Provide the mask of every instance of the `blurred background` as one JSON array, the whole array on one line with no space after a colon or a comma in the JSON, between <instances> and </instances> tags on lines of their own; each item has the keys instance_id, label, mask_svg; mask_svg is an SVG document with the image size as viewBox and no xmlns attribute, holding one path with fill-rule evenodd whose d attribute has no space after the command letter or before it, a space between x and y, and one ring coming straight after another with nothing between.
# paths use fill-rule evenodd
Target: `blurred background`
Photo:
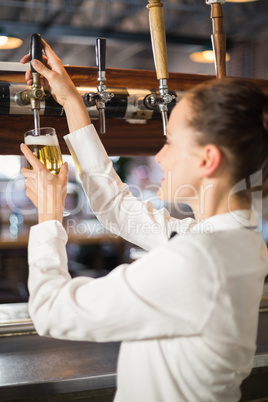
<instances>
[{"instance_id":1,"label":"blurred background","mask_svg":"<svg viewBox=\"0 0 268 402\"><path fill-rule=\"evenodd\" d=\"M24 54L28 53L31 34L38 32L48 42L66 65L95 66L95 39L100 36L107 39L106 67L118 68L154 70L154 66L149 26L149 12L146 6L149 2L142 0L0 0L0 79L2 70L6 69L9 63L16 63L16 69L23 68L18 62ZM29 227L37 222L36 210L25 195L24 181L19 172L23 161L21 156L0 155L0 303L28 302L27 279L28 274L27 255L27 246ZM84 195L79 178L70 157L66 155L70 168L69 188L66 206L72 213L65 223L70 238L68 245L69 268L72 275L102 276L122 262L130 261L135 254L135 246L110 235L96 220ZM268 0L245 1L239 0L229 0L223 6L224 18L223 22L227 40L227 51L229 58L227 65L227 76L268 79ZM210 17L211 6L206 5L205 0L163 0L169 67L169 72L216 75L213 60L209 60L205 63L198 63L192 60L193 53L211 50L212 23ZM135 157L123 158L119 155L112 158L115 168L122 179L128 183L133 194L143 200L150 200L156 208L167 207L173 216L184 217L191 215L189 208L182 204L178 209L159 201L156 193L163 176L153 157ZM264 204L263 213L264 221L259 223L268 244L268 208Z\"/></svg>"},{"instance_id":2,"label":"blurred background","mask_svg":"<svg viewBox=\"0 0 268 402\"><path fill-rule=\"evenodd\" d=\"M24 42L19 48L8 50L0 49L0 61L18 62L23 55L28 52L30 35L35 32L40 33L53 47L65 64L87 66L95 66L95 37L107 37L107 67L137 69L154 69L149 30L147 0L0 0L0 32L19 37ZM230 60L227 64L227 75L262 78L266 79L268 75L267 67L268 49L268 0L251 1L239 0L228 1L223 5L224 19L224 29L227 36L227 50L230 55ZM214 64L199 64L192 61L189 57L193 52L202 51L211 47L210 37L211 33L210 6L206 5L205 0L163 0L168 52L169 70L173 72L215 74Z\"/></svg>"}]
</instances>

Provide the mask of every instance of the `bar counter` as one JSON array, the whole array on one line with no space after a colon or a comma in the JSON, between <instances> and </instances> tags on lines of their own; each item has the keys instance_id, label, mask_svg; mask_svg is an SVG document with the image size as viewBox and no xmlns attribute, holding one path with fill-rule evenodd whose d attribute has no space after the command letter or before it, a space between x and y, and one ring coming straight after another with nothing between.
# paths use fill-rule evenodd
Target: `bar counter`
<instances>
[{"instance_id":1,"label":"bar counter","mask_svg":"<svg viewBox=\"0 0 268 402\"><path fill-rule=\"evenodd\" d=\"M22 304L23 308L19 312L19 321L0 325L0 401L52 402L57 401L112 402L114 397L116 385L116 367L120 343L101 343L66 341L37 336L32 323L25 315L27 304ZM241 402L255 400L260 397L262 401L268 400L268 315L267 302L265 299L260 309L257 348L252 373L242 384L242 395ZM7 313L11 305L1 305L0 317Z\"/></svg>"},{"instance_id":2,"label":"bar counter","mask_svg":"<svg viewBox=\"0 0 268 402\"><path fill-rule=\"evenodd\" d=\"M99 401L108 402L113 400L116 384L116 366L119 347L119 343L100 343L65 341L42 337L35 334L25 334L1 337L0 342L0 401L15 401L19 400L32 401L56 401L60 400Z\"/></svg>"}]
</instances>

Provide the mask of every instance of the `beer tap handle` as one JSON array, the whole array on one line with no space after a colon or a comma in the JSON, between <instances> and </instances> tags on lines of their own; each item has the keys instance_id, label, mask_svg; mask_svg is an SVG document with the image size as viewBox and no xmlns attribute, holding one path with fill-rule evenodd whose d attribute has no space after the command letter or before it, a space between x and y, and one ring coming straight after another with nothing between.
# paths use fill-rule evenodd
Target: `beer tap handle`
<instances>
[{"instance_id":1,"label":"beer tap handle","mask_svg":"<svg viewBox=\"0 0 268 402\"><path fill-rule=\"evenodd\" d=\"M105 108L106 102L109 102L114 96L114 94L106 91L105 81L106 81L106 38L97 38L96 41L95 51L96 55L96 62L98 74L98 81L97 92L90 92L83 95L83 98L85 105L91 107L96 105L97 109L99 113L100 125L100 131L102 134L106 132L105 113Z\"/></svg>"},{"instance_id":2,"label":"beer tap handle","mask_svg":"<svg viewBox=\"0 0 268 402\"><path fill-rule=\"evenodd\" d=\"M99 98L96 103L97 107L99 111L100 125L100 131L102 134L106 132L105 117L105 98L104 98L106 91L106 86L103 84L106 80L106 74L105 70L106 66L106 38L97 38L96 41L95 51L96 53L96 62L98 73L98 81L99 83L98 88Z\"/></svg>"},{"instance_id":3,"label":"beer tap handle","mask_svg":"<svg viewBox=\"0 0 268 402\"><path fill-rule=\"evenodd\" d=\"M222 6L227 0L206 0L206 4L211 5L211 15L213 31L211 38L214 54L215 60L216 78L222 78L226 76L226 36L223 29L223 16L224 18Z\"/></svg>"},{"instance_id":4,"label":"beer tap handle","mask_svg":"<svg viewBox=\"0 0 268 402\"><path fill-rule=\"evenodd\" d=\"M155 66L157 78L159 81L159 91L163 101L159 103L159 108L162 116L164 135L166 134L167 119L167 114L168 110L167 105L170 101L168 95L168 91L167 80L169 76L168 71L167 52L165 30L163 11L163 3L159 0L149 0L149 4L146 6L149 10L149 18L151 37L154 59Z\"/></svg>"},{"instance_id":5,"label":"beer tap handle","mask_svg":"<svg viewBox=\"0 0 268 402\"><path fill-rule=\"evenodd\" d=\"M42 40L40 34L36 33L31 36L30 51L30 58L31 60L36 59L42 62ZM31 66L31 71L32 73L36 73L38 74L32 65Z\"/></svg>"},{"instance_id":6,"label":"beer tap handle","mask_svg":"<svg viewBox=\"0 0 268 402\"><path fill-rule=\"evenodd\" d=\"M96 45L95 49L96 55L96 63L98 71L98 77L100 81L104 81L100 79L101 77L102 79L102 73L104 73L104 80L105 80L106 59L106 39L104 38L97 38L96 41Z\"/></svg>"},{"instance_id":7,"label":"beer tap handle","mask_svg":"<svg viewBox=\"0 0 268 402\"><path fill-rule=\"evenodd\" d=\"M40 118L39 114L40 106L40 102L44 100L47 96L41 86L40 78L40 74L34 69L32 65L31 66L32 78L33 82L32 83L31 88L15 94L15 101L18 105L22 106L30 104L32 110L34 114L34 126L37 131L40 127ZM37 33L36 33L31 36L30 47L30 60L36 59L42 62L42 40L41 36Z\"/></svg>"},{"instance_id":8,"label":"beer tap handle","mask_svg":"<svg viewBox=\"0 0 268 402\"><path fill-rule=\"evenodd\" d=\"M34 114L34 126L37 134L40 125L40 117L39 113L40 107L40 100L43 99L44 94L41 88L40 78L40 74L34 69L31 64L31 69L33 80L32 88L35 92L35 96L31 96L30 100L32 109ZM36 59L42 62L42 41L41 37L37 32L31 36L30 51L30 60Z\"/></svg>"},{"instance_id":9,"label":"beer tap handle","mask_svg":"<svg viewBox=\"0 0 268 402\"><path fill-rule=\"evenodd\" d=\"M154 59L155 67L158 80L164 79L168 79L169 76L168 71L167 54L166 41L164 20L163 11L163 3L159 0L149 0L149 4L146 6L149 10L149 18L151 37Z\"/></svg>"}]
</instances>

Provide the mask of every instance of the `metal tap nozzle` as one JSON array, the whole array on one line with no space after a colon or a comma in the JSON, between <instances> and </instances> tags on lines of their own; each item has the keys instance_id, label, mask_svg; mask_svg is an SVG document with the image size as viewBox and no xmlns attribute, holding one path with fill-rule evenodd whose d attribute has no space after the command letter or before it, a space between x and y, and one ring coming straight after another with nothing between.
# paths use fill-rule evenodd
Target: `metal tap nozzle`
<instances>
[{"instance_id":1,"label":"metal tap nozzle","mask_svg":"<svg viewBox=\"0 0 268 402\"><path fill-rule=\"evenodd\" d=\"M159 82L159 93L152 93L149 95L147 95L144 101L145 106L149 109L155 109L159 108L160 112L162 116L163 126L164 135L166 135L166 131L168 119L168 104L172 102L175 97L175 96L168 93L167 79L160 79Z\"/></svg>"}]
</instances>

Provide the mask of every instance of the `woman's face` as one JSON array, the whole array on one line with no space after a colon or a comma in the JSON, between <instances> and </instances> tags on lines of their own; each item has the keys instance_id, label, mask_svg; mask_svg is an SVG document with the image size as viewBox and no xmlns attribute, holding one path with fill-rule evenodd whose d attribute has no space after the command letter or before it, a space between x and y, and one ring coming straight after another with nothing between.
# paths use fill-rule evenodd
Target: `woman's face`
<instances>
[{"instance_id":1,"label":"woman's face","mask_svg":"<svg viewBox=\"0 0 268 402\"><path fill-rule=\"evenodd\" d=\"M198 175L198 169L200 162L200 153L201 147L194 142L194 130L190 128L187 122L191 117L190 101L185 97L176 105L172 112L168 123L167 130L166 143L156 156L156 160L160 165L163 171L164 175L158 194L160 199L170 202L192 204L192 201L197 200L200 186L200 178Z\"/></svg>"}]
</instances>

